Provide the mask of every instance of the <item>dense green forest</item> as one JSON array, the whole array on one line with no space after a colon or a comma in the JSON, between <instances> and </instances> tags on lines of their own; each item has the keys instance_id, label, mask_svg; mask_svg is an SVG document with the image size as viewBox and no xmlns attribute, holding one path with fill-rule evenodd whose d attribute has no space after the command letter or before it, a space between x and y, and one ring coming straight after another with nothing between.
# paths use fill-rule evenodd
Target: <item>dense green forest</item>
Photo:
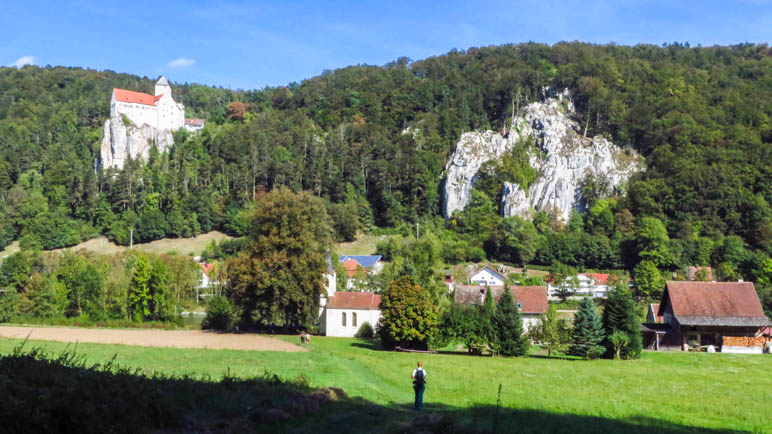
<instances>
[{"instance_id":1,"label":"dense green forest","mask_svg":"<svg viewBox=\"0 0 772 434\"><path fill-rule=\"evenodd\" d=\"M153 153L148 162L130 161L123 170L96 170L100 136L113 86L150 93L156 78L64 67L0 68L0 246L19 238L24 249L65 247L100 234L125 245L133 228L136 241L189 236L215 229L239 236L245 234L245 209L259 193L283 186L295 191L305 190L324 199L339 239L352 239L359 230L388 230L410 236L415 223L421 223L422 233L436 238L444 263L488 258L516 263L633 270L641 295L656 296L664 278L688 265L713 265L720 279L744 278L755 281L769 310L772 273L772 123L772 50L766 45L743 44L725 47L690 47L686 44L621 46L560 43L552 46L532 43L456 51L419 61L402 58L384 66L350 66L283 87L246 91L174 83L174 98L186 105L187 116L208 119L201 134L175 133L176 144L169 154ZM633 178L623 195L611 198L603 186L587 182L588 211L563 222L541 213L531 222L516 218L501 219L492 193L497 187L495 178L475 193L467 209L445 222L440 216L443 169L462 131L503 128L513 106L542 98L544 86L571 89L581 122L592 135L605 134L618 144L632 147L646 157L647 170Z\"/></svg>"}]
</instances>

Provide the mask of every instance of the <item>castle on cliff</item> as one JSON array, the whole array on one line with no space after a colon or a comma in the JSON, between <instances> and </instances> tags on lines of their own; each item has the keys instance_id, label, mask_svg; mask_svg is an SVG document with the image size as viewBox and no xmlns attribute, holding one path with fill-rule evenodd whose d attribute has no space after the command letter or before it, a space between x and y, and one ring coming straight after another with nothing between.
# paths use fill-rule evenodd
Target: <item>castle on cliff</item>
<instances>
[{"instance_id":1,"label":"castle on cliff","mask_svg":"<svg viewBox=\"0 0 772 434\"><path fill-rule=\"evenodd\" d=\"M117 88L113 89L110 104L110 118L105 121L100 148L100 154L96 164L96 168L113 168L122 169L127 158L147 160L150 151L154 146L161 152L168 152L174 144L174 138L172 132L182 128L194 132L203 130L205 121L201 119L185 119L185 106L172 98L172 89L165 77L161 76L155 86L154 95Z\"/></svg>"},{"instance_id":2,"label":"castle on cliff","mask_svg":"<svg viewBox=\"0 0 772 434\"><path fill-rule=\"evenodd\" d=\"M173 131L185 127L185 109L183 104L174 102L171 87L165 77L161 76L155 86L154 95L122 89L114 88L111 99L110 112L111 117L125 117L137 126L148 125L159 130L168 130Z\"/></svg>"}]
</instances>

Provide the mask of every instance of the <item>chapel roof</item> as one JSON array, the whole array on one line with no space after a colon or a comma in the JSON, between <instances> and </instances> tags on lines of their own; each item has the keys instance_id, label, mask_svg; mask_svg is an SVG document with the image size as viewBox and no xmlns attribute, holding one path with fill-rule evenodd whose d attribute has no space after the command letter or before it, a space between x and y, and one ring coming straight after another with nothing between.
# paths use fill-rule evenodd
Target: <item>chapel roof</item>
<instances>
[{"instance_id":1,"label":"chapel roof","mask_svg":"<svg viewBox=\"0 0 772 434\"><path fill-rule=\"evenodd\" d=\"M157 85L165 86L169 86L169 84L166 78L162 75L156 84Z\"/></svg>"},{"instance_id":2,"label":"chapel roof","mask_svg":"<svg viewBox=\"0 0 772 434\"><path fill-rule=\"evenodd\" d=\"M326 306L329 309L347 309L370 310L376 310L380 308L381 299L381 295L370 292L352 292L338 291L329 300Z\"/></svg>"}]
</instances>

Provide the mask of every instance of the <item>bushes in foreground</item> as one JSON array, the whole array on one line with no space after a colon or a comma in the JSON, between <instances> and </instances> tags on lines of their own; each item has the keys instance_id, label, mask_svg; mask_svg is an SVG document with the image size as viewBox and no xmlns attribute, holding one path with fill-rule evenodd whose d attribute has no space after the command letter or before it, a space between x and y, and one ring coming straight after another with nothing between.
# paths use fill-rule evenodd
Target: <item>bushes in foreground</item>
<instances>
[{"instance_id":1,"label":"bushes in foreground","mask_svg":"<svg viewBox=\"0 0 772 434\"><path fill-rule=\"evenodd\" d=\"M320 408L346 396L341 389L311 389L305 376L289 382L266 372L262 377L240 380L226 375L220 381L198 380L189 377L166 376L118 366L112 361L87 365L84 358L69 349L57 356L48 354L38 348L25 351L20 345L12 354L0 357L0 393L5 398L0 410L0 417L7 432L68 432L91 433L116 432L254 432L259 428L266 429L273 424L317 412Z\"/></svg>"}]
</instances>

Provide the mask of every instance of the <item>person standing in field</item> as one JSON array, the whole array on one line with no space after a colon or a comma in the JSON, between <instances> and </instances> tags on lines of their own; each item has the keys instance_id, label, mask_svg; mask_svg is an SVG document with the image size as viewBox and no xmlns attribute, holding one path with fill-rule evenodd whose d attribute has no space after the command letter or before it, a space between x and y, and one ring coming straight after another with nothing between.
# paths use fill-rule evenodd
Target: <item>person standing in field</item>
<instances>
[{"instance_id":1,"label":"person standing in field","mask_svg":"<svg viewBox=\"0 0 772 434\"><path fill-rule=\"evenodd\" d=\"M413 386L415 394L415 409L421 411L423 404L423 394L425 390L426 384L426 372L422 366L422 362L419 361L417 364L417 368L412 373Z\"/></svg>"}]
</instances>

